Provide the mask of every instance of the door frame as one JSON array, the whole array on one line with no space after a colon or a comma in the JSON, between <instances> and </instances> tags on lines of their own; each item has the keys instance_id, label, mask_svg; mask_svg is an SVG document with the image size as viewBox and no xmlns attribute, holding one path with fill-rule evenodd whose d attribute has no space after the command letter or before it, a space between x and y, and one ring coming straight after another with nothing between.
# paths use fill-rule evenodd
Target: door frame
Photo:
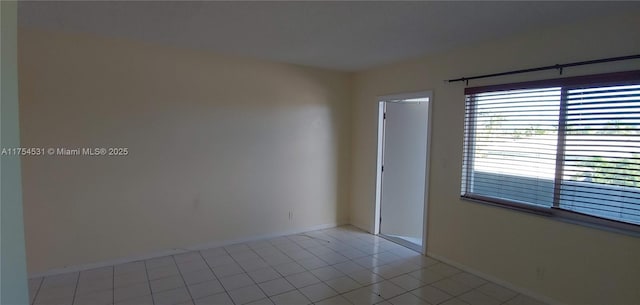
<instances>
[{"instance_id":1,"label":"door frame","mask_svg":"<svg viewBox=\"0 0 640 305\"><path fill-rule=\"evenodd\" d=\"M378 103L377 138L376 178L376 187L374 215L374 228L373 233L380 236L381 199L382 201L382 167L384 147L384 123L384 110L385 103L394 101L401 102L400 100L429 97L427 108L428 112L427 133L426 131L427 140L425 169L424 204L423 223L422 246L422 254L426 256L427 250L427 240L429 188L429 180L430 168L432 117L433 91L424 91L378 96L377 99Z\"/></svg>"}]
</instances>

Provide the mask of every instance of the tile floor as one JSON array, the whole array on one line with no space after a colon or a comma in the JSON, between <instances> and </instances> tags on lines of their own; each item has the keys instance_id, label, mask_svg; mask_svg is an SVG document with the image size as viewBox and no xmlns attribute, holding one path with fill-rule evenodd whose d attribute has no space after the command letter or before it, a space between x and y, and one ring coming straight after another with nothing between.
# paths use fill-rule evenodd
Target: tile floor
<instances>
[{"instance_id":1,"label":"tile floor","mask_svg":"<svg viewBox=\"0 0 640 305\"><path fill-rule=\"evenodd\" d=\"M294 305L315 304L319 305L378 304L407 305L411 304L478 305L506 304L511 305L542 304L535 300L383 239L347 226L239 244L72 273L29 279L31 303L37 305L181 305L256 304Z\"/></svg>"}]
</instances>

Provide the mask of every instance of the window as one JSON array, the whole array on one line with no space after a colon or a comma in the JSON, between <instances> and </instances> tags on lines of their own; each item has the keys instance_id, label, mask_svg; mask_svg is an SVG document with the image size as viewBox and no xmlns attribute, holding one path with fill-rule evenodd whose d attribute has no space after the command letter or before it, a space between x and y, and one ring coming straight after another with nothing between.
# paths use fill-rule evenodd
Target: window
<instances>
[{"instance_id":1,"label":"window","mask_svg":"<svg viewBox=\"0 0 640 305\"><path fill-rule=\"evenodd\" d=\"M466 110L463 172L461 197L504 206L632 229L637 232L640 227L640 71L635 71L503 85L466 88Z\"/></svg>"}]
</instances>

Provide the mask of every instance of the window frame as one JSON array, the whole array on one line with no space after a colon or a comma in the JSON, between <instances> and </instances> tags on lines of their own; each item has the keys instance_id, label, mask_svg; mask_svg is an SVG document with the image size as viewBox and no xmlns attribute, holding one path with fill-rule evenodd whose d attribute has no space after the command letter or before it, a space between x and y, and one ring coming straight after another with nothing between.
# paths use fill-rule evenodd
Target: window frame
<instances>
[{"instance_id":1,"label":"window frame","mask_svg":"<svg viewBox=\"0 0 640 305\"><path fill-rule=\"evenodd\" d=\"M462 200L529 213L561 221L624 234L640 237L640 225L615 220L563 209L556 205L556 196L559 196L558 179L562 179L562 171L558 171L564 160L564 140L566 129L566 118L565 114L567 103L562 101L569 90L587 85L592 86L600 86L627 85L640 82L640 70L608 73L592 75L569 77L504 84L464 88L465 104L467 104L466 96L486 92L516 90L536 89L548 87L561 87L561 100L558 124L558 139L553 197L555 202L548 208L531 204L479 195L470 196L461 192L460 196ZM471 152L475 143L475 130L467 132L467 124L472 128L476 124L472 121L468 122L467 120L475 120L475 114L469 114L469 110L465 105L465 123L464 134L463 165L469 167L474 158ZM468 185L470 175L462 170L461 187Z\"/></svg>"}]
</instances>

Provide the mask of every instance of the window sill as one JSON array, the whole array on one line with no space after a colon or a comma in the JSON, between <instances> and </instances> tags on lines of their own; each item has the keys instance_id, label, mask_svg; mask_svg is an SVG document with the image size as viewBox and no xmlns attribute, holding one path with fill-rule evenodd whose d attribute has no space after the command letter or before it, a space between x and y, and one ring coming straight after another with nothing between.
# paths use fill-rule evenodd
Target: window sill
<instances>
[{"instance_id":1,"label":"window sill","mask_svg":"<svg viewBox=\"0 0 640 305\"><path fill-rule=\"evenodd\" d=\"M521 203L505 201L496 199L460 196L460 198L464 201L512 210L545 217L554 220L591 228L630 236L640 238L640 225L630 224L606 219L598 217L560 209L552 208L539 207Z\"/></svg>"}]
</instances>

